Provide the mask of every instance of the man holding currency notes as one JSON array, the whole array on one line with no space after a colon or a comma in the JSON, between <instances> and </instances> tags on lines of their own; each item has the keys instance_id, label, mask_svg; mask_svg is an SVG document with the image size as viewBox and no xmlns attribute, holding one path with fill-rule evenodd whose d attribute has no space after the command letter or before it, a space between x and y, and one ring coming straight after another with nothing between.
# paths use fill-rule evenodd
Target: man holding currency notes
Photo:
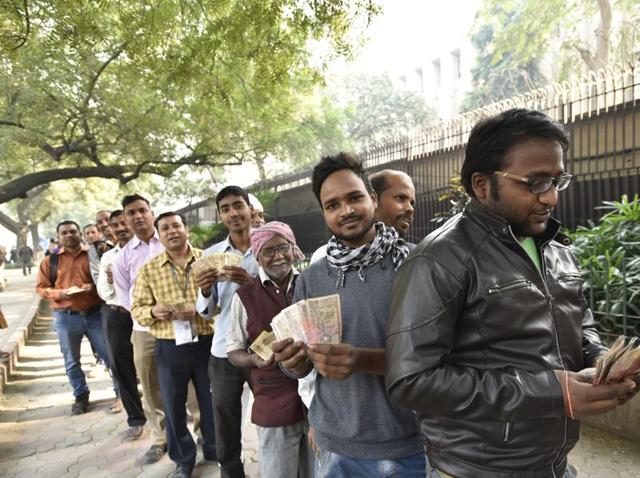
<instances>
[{"instance_id":1,"label":"man holding currency notes","mask_svg":"<svg viewBox=\"0 0 640 478\"><path fill-rule=\"evenodd\" d=\"M215 324L216 329L209 359L209 375L211 383L218 458L220 464L222 477L244 478L244 471L241 459L241 430L242 410L241 399L244 385L250 378L248 369L235 367L228 361L226 349L226 335L231 319L231 300L239 286L249 283L258 273L258 265L250 247L251 217L251 208L247 192L236 186L226 186L216 195L216 203L220 220L229 231L229 237L204 251L203 258L208 260L209 256L237 256L241 261L233 266L228 257L220 262L209 263L195 274L199 288L196 306L199 314L207 320L213 319L215 313L219 310L219 315Z\"/></svg>"},{"instance_id":2,"label":"man holding currency notes","mask_svg":"<svg viewBox=\"0 0 640 478\"><path fill-rule=\"evenodd\" d=\"M203 253L189 244L184 218L175 212L166 212L157 217L155 223L164 251L142 266L137 277L133 294L132 315L141 325L149 327L149 331L156 339L156 359L158 378L165 413L167 441L169 455L176 464L174 478L190 477L195 464L196 446L187 427L185 405L187 398L189 381L193 382L200 410L200 427L203 439L203 455L206 460L217 461L210 384L207 373L207 366L213 333L212 324L200 317L196 310L197 285L191 270L192 265Z\"/></svg>"},{"instance_id":3,"label":"man holding currency notes","mask_svg":"<svg viewBox=\"0 0 640 478\"><path fill-rule=\"evenodd\" d=\"M575 259L557 221L550 216L562 191L568 187L572 177L565 172L563 158L570 144L561 126L541 112L515 108L480 121L471 131L461 172L462 183L472 199L462 212L422 240L399 271L395 281L387 341L386 384L392 401L415 410L431 467L429 475L462 478L503 477L522 478L575 477L575 470L566 459L579 437L579 418L611 410L634 394L635 384L631 380L609 385L593 385L593 373L583 372L605 351L595 330L596 324L582 294L582 279Z\"/></svg>"},{"instance_id":4,"label":"man holding currency notes","mask_svg":"<svg viewBox=\"0 0 640 478\"><path fill-rule=\"evenodd\" d=\"M231 308L232 318L228 332L226 345L229 359L236 367L250 367L254 399L252 411L252 421L257 427L260 474L262 478L302 478L312 476L312 456L305 436L306 424L303 404L297 393L297 381L285 375L278 366L274 366L271 344L275 339L270 323L282 310L291 305L298 271L293 267L293 262L305 258L296 244L296 240L290 227L282 222L272 221L251 232L251 248L260 265L258 277L238 289L232 300Z\"/></svg>"},{"instance_id":5,"label":"man holding currency notes","mask_svg":"<svg viewBox=\"0 0 640 478\"><path fill-rule=\"evenodd\" d=\"M70 412L75 415L85 413L89 403L89 390L84 373L81 367L81 357L80 353L82 338L86 335L107 367L111 367L100 310L101 301L91 277L87 247L81 244L80 226L69 219L58 224L56 228L59 242L63 248L59 253L50 255L44 258L40 265L36 288L37 293L48 301L54 317L54 328L58 337L68 379L73 389L74 401Z\"/></svg>"},{"instance_id":6,"label":"man holding currency notes","mask_svg":"<svg viewBox=\"0 0 640 478\"><path fill-rule=\"evenodd\" d=\"M349 154L341 153L335 156L323 158L314 169L312 180L313 191L320 204L327 225L333 236L328 243L327 256L312 264L302 272L296 284L294 303L339 295L339 307L331 307L340 317L341 337L338 343L312 343L307 346L302 340L286 339L271 344L276 359L291 376L304 377L314 368L318 371L315 394L309 413L309 423L314 428L317 448L316 473L317 477L386 476L424 476L426 462L412 411L392 404L388 399L384 388L385 336L391 297L390 292L397 268L406 259L410 248L398 235L397 230L375 221L376 197L360 162ZM322 313L326 321L330 325L328 314Z\"/></svg>"}]
</instances>

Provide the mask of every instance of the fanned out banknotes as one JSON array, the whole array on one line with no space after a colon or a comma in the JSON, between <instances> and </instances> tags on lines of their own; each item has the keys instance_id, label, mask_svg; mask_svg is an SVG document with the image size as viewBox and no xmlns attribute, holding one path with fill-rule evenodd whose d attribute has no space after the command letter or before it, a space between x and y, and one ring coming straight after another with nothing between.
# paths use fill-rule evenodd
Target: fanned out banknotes
<instances>
[{"instance_id":1,"label":"fanned out banknotes","mask_svg":"<svg viewBox=\"0 0 640 478\"><path fill-rule=\"evenodd\" d=\"M263 331L249 347L264 360L268 361L272 357L271 343L291 337L296 341L301 341L308 345L320 343L326 344L341 343L342 327L340 299L338 294L328 296L308 299L296 303L284 309L272 319L271 326L273 332Z\"/></svg>"},{"instance_id":2,"label":"fanned out banknotes","mask_svg":"<svg viewBox=\"0 0 640 478\"><path fill-rule=\"evenodd\" d=\"M284 309L272 319L271 326L277 340L292 338L296 341L301 341L308 345L318 343L340 343L342 327L340 300L338 293L328 296L309 299L298 302Z\"/></svg>"},{"instance_id":3,"label":"fanned out banknotes","mask_svg":"<svg viewBox=\"0 0 640 478\"><path fill-rule=\"evenodd\" d=\"M242 257L236 254L228 253L216 253L201 257L192 264L191 269L196 275L198 275L207 270L216 269L219 273L218 280L221 281L227 280L224 274L224 266L241 266Z\"/></svg>"},{"instance_id":4,"label":"fanned out banknotes","mask_svg":"<svg viewBox=\"0 0 640 478\"><path fill-rule=\"evenodd\" d=\"M629 338L621 335L614 343L610 350L596 359L596 370L594 380L594 384L607 384L621 382L629 378L636 380L640 379L640 341L637 337Z\"/></svg>"}]
</instances>

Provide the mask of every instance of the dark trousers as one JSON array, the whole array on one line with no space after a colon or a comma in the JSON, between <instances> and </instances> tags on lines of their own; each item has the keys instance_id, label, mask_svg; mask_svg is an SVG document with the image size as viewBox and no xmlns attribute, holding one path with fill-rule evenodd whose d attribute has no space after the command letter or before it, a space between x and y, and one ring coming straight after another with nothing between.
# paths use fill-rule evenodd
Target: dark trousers
<instances>
[{"instance_id":1,"label":"dark trousers","mask_svg":"<svg viewBox=\"0 0 640 478\"><path fill-rule=\"evenodd\" d=\"M165 425L169 457L178 465L194 466L197 452L196 445L187 427L186 406L189 380L193 382L200 411L200 428L204 442L203 447L203 455L206 460L217 461L214 419L211 403L210 383L207 373L207 363L212 341L212 335L200 335L197 342L177 346L174 340L160 339L156 340L156 362L158 377L165 415Z\"/></svg>"},{"instance_id":2,"label":"dark trousers","mask_svg":"<svg viewBox=\"0 0 640 478\"><path fill-rule=\"evenodd\" d=\"M222 478L241 478L245 476L241 458L242 447L241 443L242 407L241 399L245 382L251 383L249 369L235 367L225 358L219 358L211 355L209 361L209 375L212 387L213 410L216 429L216 442Z\"/></svg>"},{"instance_id":3,"label":"dark trousers","mask_svg":"<svg viewBox=\"0 0 640 478\"><path fill-rule=\"evenodd\" d=\"M137 386L136 371L133 358L133 349L131 341L132 328L133 324L130 314L124 310L115 310L108 306L104 306L105 318L103 324L112 366L113 375L118 384L120 397L128 416L127 422L129 426L141 426L145 424L146 420Z\"/></svg>"}]
</instances>

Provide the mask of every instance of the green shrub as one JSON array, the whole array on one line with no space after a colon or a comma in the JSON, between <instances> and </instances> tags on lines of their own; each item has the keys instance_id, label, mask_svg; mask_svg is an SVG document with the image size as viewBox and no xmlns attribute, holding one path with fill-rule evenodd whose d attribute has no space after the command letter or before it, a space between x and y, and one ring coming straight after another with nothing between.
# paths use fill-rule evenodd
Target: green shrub
<instances>
[{"instance_id":1,"label":"green shrub","mask_svg":"<svg viewBox=\"0 0 640 478\"><path fill-rule=\"evenodd\" d=\"M582 268L585 279L585 294L593 310L600 319L601 325L606 331L622 326L618 333L639 333L640 329L640 201L637 193L631 202L625 194L619 202L604 202L602 208L610 211L596 224L592 223L587 227L578 227L574 233L570 234L574 242L573 248Z\"/></svg>"}]
</instances>

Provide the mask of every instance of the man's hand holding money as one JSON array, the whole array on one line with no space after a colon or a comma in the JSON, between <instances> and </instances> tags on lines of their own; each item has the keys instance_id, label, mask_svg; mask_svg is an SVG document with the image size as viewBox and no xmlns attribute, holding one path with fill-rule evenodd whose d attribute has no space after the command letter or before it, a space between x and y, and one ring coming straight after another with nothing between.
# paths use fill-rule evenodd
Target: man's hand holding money
<instances>
[{"instance_id":1,"label":"man's hand holding money","mask_svg":"<svg viewBox=\"0 0 640 478\"><path fill-rule=\"evenodd\" d=\"M308 360L307 349L304 343L300 341L296 342L290 338L277 341L271 345L275 361L281 363L283 367L298 377L304 377L310 372L312 367Z\"/></svg>"},{"instance_id":2,"label":"man's hand holding money","mask_svg":"<svg viewBox=\"0 0 640 478\"><path fill-rule=\"evenodd\" d=\"M151 308L151 312L152 316L156 319L161 320L167 320L171 319L172 312L170 308L162 304L157 304Z\"/></svg>"},{"instance_id":3,"label":"man's hand holding money","mask_svg":"<svg viewBox=\"0 0 640 478\"><path fill-rule=\"evenodd\" d=\"M629 400L637 391L636 383L632 380L627 380L621 383L602 385L593 385L589 379L593 376L588 370L578 373L562 370L553 370L561 386L565 411L568 416L573 419L578 419L586 416L604 413Z\"/></svg>"},{"instance_id":4,"label":"man's hand holding money","mask_svg":"<svg viewBox=\"0 0 640 478\"><path fill-rule=\"evenodd\" d=\"M240 285L244 285L250 282L253 278L248 272L247 270L239 266L234 266L228 265L224 266L223 273L226 279L232 282L234 282Z\"/></svg>"},{"instance_id":5,"label":"man's hand holding money","mask_svg":"<svg viewBox=\"0 0 640 478\"><path fill-rule=\"evenodd\" d=\"M275 356L271 355L273 356L267 361L266 361L261 358L256 354L250 354L252 358L253 362L253 366L254 366L261 369L266 368L272 367L274 365L275 361Z\"/></svg>"},{"instance_id":6,"label":"man's hand holding money","mask_svg":"<svg viewBox=\"0 0 640 478\"><path fill-rule=\"evenodd\" d=\"M215 267L210 269L206 269L197 274L196 275L196 282L198 286L201 290L204 297L209 297L213 284L218 280L219 272Z\"/></svg>"},{"instance_id":7,"label":"man's hand holding money","mask_svg":"<svg viewBox=\"0 0 640 478\"><path fill-rule=\"evenodd\" d=\"M351 345L346 343L341 343L337 344L313 344L309 349L309 357L313 362L316 369L321 375L327 378L337 380L342 380L350 376L355 370L356 363L357 349Z\"/></svg>"},{"instance_id":8,"label":"man's hand holding money","mask_svg":"<svg viewBox=\"0 0 640 478\"><path fill-rule=\"evenodd\" d=\"M188 321L195 318L196 314L196 310L195 305L190 304L179 310L176 309L172 310L172 318L175 320Z\"/></svg>"}]
</instances>

